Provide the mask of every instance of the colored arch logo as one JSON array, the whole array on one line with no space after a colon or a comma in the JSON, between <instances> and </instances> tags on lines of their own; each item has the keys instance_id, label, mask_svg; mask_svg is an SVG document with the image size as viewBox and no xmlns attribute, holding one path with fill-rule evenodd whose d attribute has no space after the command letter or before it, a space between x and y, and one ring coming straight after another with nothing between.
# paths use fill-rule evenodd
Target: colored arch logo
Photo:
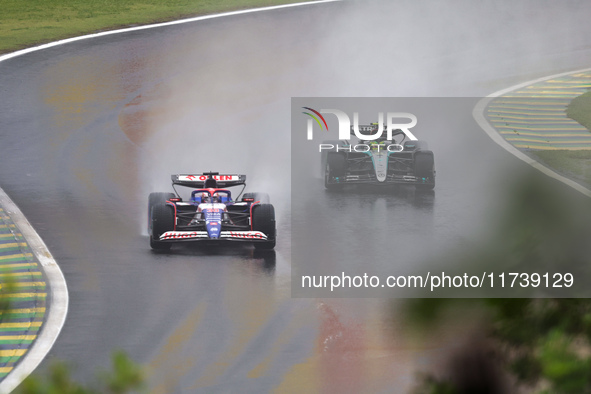
<instances>
[{"instance_id":1,"label":"colored arch logo","mask_svg":"<svg viewBox=\"0 0 591 394\"><path fill-rule=\"evenodd\" d=\"M328 131L328 127L327 123L325 119L321 114L321 113L309 107L301 107L311 112L301 112L313 118L308 120L308 125L307 132L309 141L311 138L312 140L312 119L315 120L322 130L324 128L322 124L325 126L327 131ZM319 121L322 120L322 123Z\"/></svg>"}]
</instances>

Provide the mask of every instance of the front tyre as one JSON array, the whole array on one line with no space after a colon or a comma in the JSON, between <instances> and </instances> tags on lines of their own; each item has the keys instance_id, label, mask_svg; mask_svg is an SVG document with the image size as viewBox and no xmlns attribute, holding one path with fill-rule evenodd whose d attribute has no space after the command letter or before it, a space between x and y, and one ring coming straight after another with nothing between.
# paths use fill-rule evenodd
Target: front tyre
<instances>
[{"instance_id":1,"label":"front tyre","mask_svg":"<svg viewBox=\"0 0 591 394\"><path fill-rule=\"evenodd\" d=\"M416 189L421 190L430 190L434 189L435 185L434 157L432 151L420 151L415 154L414 159L414 167L415 177L418 178L418 182L420 182L416 184Z\"/></svg>"},{"instance_id":2,"label":"front tyre","mask_svg":"<svg viewBox=\"0 0 591 394\"><path fill-rule=\"evenodd\" d=\"M150 241L150 246L155 250L169 250L172 245L171 243L159 241L161 235L168 231L173 231L174 229L175 217L173 207L164 203L157 204L152 207L151 216Z\"/></svg>"},{"instance_id":3,"label":"front tyre","mask_svg":"<svg viewBox=\"0 0 591 394\"><path fill-rule=\"evenodd\" d=\"M154 192L149 194L148 207L148 230L150 234L151 222L151 215L153 206L160 204L163 204L171 198L177 197L174 193L166 192Z\"/></svg>"},{"instance_id":4,"label":"front tyre","mask_svg":"<svg viewBox=\"0 0 591 394\"><path fill-rule=\"evenodd\" d=\"M321 156L320 175L323 176L327 165L327 158L329 153L332 152L338 152L338 147L346 146L345 142L341 140L326 140L322 141L323 146L327 147L327 145L332 145L332 148L330 150L326 149L322 149Z\"/></svg>"},{"instance_id":5,"label":"front tyre","mask_svg":"<svg viewBox=\"0 0 591 394\"><path fill-rule=\"evenodd\" d=\"M337 190L341 189L344 185L342 183L338 183L337 178L345 176L346 172L346 157L342 154L333 152L329 152L327 156L325 172L325 188L329 190Z\"/></svg>"},{"instance_id":6,"label":"front tyre","mask_svg":"<svg viewBox=\"0 0 591 394\"><path fill-rule=\"evenodd\" d=\"M253 206L252 221L252 229L255 231L259 231L265 234L268 240L264 242L255 242L254 245L255 249L269 250L274 248L276 244L276 225L274 207L270 204L261 204Z\"/></svg>"}]
</instances>

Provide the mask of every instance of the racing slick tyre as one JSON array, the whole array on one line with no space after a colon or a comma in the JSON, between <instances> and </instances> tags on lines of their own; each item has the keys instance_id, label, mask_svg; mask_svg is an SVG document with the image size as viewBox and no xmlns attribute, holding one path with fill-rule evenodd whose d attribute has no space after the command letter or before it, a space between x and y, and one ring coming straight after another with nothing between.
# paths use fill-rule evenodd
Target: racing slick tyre
<instances>
[{"instance_id":1,"label":"racing slick tyre","mask_svg":"<svg viewBox=\"0 0 591 394\"><path fill-rule=\"evenodd\" d=\"M261 204L253 207L252 220L252 230L262 232L268 237L268 241L264 242L255 242L254 245L255 249L269 250L274 248L276 244L276 227L274 207L270 204Z\"/></svg>"},{"instance_id":2,"label":"racing slick tyre","mask_svg":"<svg viewBox=\"0 0 591 394\"><path fill-rule=\"evenodd\" d=\"M434 158L432 151L422 151L416 153L414 157L414 162L415 176L425 182L416 184L416 189L423 190L432 190L435 186L435 181Z\"/></svg>"},{"instance_id":3,"label":"racing slick tyre","mask_svg":"<svg viewBox=\"0 0 591 394\"><path fill-rule=\"evenodd\" d=\"M249 198L253 198L255 202L260 201L258 202L263 203L267 204L270 203L270 199L269 194L265 193L257 192L248 192L250 193L245 193L242 198L242 201Z\"/></svg>"},{"instance_id":4,"label":"racing slick tyre","mask_svg":"<svg viewBox=\"0 0 591 394\"><path fill-rule=\"evenodd\" d=\"M175 215L172 207L163 203L152 205L151 218L150 245L154 250L169 250L173 244L170 243L158 241L161 235L166 232L174 230Z\"/></svg>"},{"instance_id":5,"label":"racing slick tyre","mask_svg":"<svg viewBox=\"0 0 591 394\"><path fill-rule=\"evenodd\" d=\"M333 152L329 152L327 156L325 171L325 188L329 190L336 190L342 188L343 184L336 183L332 183L333 178L338 177L343 177L346 173L346 160L345 155Z\"/></svg>"},{"instance_id":6,"label":"racing slick tyre","mask_svg":"<svg viewBox=\"0 0 591 394\"><path fill-rule=\"evenodd\" d=\"M344 146L344 142L341 140L325 140L321 142L325 146L329 144L334 146L335 147L329 150L325 149L322 150L321 156L321 160L320 175L323 176L326 168L327 162L327 156L329 152L337 152L337 146Z\"/></svg>"}]
</instances>

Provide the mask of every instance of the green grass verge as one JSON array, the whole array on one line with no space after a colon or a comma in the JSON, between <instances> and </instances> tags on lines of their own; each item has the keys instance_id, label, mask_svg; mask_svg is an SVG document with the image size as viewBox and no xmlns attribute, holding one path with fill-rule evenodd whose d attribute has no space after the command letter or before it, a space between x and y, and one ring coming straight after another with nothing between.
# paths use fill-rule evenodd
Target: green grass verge
<instances>
[{"instance_id":1,"label":"green grass verge","mask_svg":"<svg viewBox=\"0 0 591 394\"><path fill-rule=\"evenodd\" d=\"M243 9L299 2L304 0L128 0L124 1L112 0L0 0L0 54L60 39L133 25L147 24L200 15Z\"/></svg>"},{"instance_id":2,"label":"green grass verge","mask_svg":"<svg viewBox=\"0 0 591 394\"><path fill-rule=\"evenodd\" d=\"M529 153L537 160L554 169L563 175L587 186L591 188L591 151L587 150L579 150L575 151L567 150L556 150L554 151L530 151ZM577 97L571 101L567 108L566 113L568 117L578 122L589 130L591 130L591 92L587 92Z\"/></svg>"},{"instance_id":3,"label":"green grass verge","mask_svg":"<svg viewBox=\"0 0 591 394\"><path fill-rule=\"evenodd\" d=\"M530 151L528 152L533 158L563 175L575 181L585 185L587 187L591 187L591 150L553 150L549 151Z\"/></svg>"},{"instance_id":4,"label":"green grass verge","mask_svg":"<svg viewBox=\"0 0 591 394\"><path fill-rule=\"evenodd\" d=\"M568 117L576 121L591 131L591 91L579 96L572 100L568 106L566 112Z\"/></svg>"}]
</instances>

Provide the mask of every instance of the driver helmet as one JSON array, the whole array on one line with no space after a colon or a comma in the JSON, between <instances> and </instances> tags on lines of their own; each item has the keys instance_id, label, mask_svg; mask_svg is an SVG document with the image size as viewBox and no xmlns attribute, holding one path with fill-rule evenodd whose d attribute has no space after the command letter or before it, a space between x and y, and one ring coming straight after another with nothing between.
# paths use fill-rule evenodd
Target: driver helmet
<instances>
[{"instance_id":1,"label":"driver helmet","mask_svg":"<svg viewBox=\"0 0 591 394\"><path fill-rule=\"evenodd\" d=\"M386 147L386 140L382 138L378 138L380 139L373 140L368 143L368 144L372 150L378 150L380 151L385 149Z\"/></svg>"},{"instance_id":2,"label":"driver helmet","mask_svg":"<svg viewBox=\"0 0 591 394\"><path fill-rule=\"evenodd\" d=\"M204 203L208 203L209 201L209 194L205 192L204 191L201 195L201 202Z\"/></svg>"},{"instance_id":3,"label":"driver helmet","mask_svg":"<svg viewBox=\"0 0 591 394\"><path fill-rule=\"evenodd\" d=\"M214 193L212 198L212 202L217 203L219 203L221 201L219 193L215 192L217 193Z\"/></svg>"}]
</instances>

